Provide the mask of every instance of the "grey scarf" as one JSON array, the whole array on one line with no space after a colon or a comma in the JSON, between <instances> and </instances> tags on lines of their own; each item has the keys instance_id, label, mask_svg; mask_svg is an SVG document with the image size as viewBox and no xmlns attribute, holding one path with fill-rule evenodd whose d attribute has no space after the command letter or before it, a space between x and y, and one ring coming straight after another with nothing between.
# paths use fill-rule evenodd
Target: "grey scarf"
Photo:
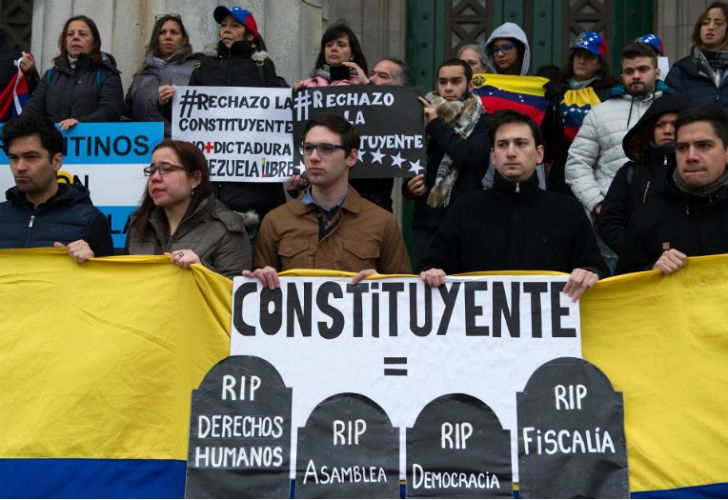
<instances>
[{"instance_id":1,"label":"grey scarf","mask_svg":"<svg viewBox=\"0 0 728 500\"><path fill-rule=\"evenodd\" d=\"M714 194L724 187L728 185L728 167L721 176L711 183L704 186L690 186L679 176L677 168L673 171L672 179L677 189L686 194L701 197L708 197Z\"/></svg>"}]
</instances>

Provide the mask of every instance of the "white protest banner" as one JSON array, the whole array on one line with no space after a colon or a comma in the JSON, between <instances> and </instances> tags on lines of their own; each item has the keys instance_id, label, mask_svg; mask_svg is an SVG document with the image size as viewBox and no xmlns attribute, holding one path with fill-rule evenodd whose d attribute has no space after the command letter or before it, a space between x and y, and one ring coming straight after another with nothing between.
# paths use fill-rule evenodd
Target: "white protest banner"
<instances>
[{"instance_id":1,"label":"white protest banner","mask_svg":"<svg viewBox=\"0 0 728 500\"><path fill-rule=\"evenodd\" d=\"M125 123L80 123L67 131L62 131L65 143L63 164L58 175L59 182L74 183L81 183L89 190L92 203L108 217L115 248L123 248L125 243L127 222L131 214L137 209L146 188L146 179L142 169L150 163L152 150L163 138L163 124L159 122ZM0 149L0 189L3 193L15 184L8 165L8 159L4 150Z\"/></svg>"},{"instance_id":2,"label":"white protest banner","mask_svg":"<svg viewBox=\"0 0 728 500\"><path fill-rule=\"evenodd\" d=\"M282 88L224 87L197 87L177 86L172 105L172 138L193 142L205 155L209 162L211 180L233 182L278 182L288 180L294 174L291 99L291 90Z\"/></svg>"},{"instance_id":3,"label":"white protest banner","mask_svg":"<svg viewBox=\"0 0 728 500\"><path fill-rule=\"evenodd\" d=\"M520 276L448 277L446 285L439 288L429 288L418 278L396 278L366 281L356 286L349 285L350 278L281 278L281 288L274 290L265 289L257 280L236 277L233 289L231 353L258 356L273 364L293 392L292 422L294 455L290 463L295 464L296 428L304 425L312 410L323 400L337 393L358 393L370 398L384 409L395 427L400 427L402 451L404 447L404 429L413 426L419 413L431 400L450 393L464 393L477 397L492 408L505 428L511 431L514 474L517 464L516 392L523 390L531 374L546 361L565 356L581 357L579 306L562 293L566 276ZM400 471L404 472L404 453L400 454Z\"/></svg>"}]
</instances>

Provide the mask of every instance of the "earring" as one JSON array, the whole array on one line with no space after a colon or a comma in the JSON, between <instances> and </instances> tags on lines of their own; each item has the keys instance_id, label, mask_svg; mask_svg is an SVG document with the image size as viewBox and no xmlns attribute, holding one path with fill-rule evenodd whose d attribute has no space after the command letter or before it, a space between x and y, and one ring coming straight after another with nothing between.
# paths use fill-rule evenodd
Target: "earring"
<instances>
[{"instance_id":1,"label":"earring","mask_svg":"<svg viewBox=\"0 0 728 500\"><path fill-rule=\"evenodd\" d=\"M190 194L192 196L196 195L195 194L195 187L197 186L192 186Z\"/></svg>"}]
</instances>

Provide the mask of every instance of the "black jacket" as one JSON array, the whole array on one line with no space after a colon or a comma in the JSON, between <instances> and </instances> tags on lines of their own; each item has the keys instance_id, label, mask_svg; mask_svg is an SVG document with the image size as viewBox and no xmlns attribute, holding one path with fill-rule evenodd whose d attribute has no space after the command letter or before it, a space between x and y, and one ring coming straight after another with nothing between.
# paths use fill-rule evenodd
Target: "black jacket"
<instances>
[{"instance_id":1,"label":"black jacket","mask_svg":"<svg viewBox=\"0 0 728 500\"><path fill-rule=\"evenodd\" d=\"M218 43L218 53L216 57L205 56L192 74L188 83L192 86L228 86L251 87L276 87L280 86L273 62L268 58L266 53L258 51L248 41L237 41L228 49L222 42ZM213 188L217 198L230 208L239 212L252 210L257 213L261 220L266 213L286 201L282 183L224 182L213 182Z\"/></svg>"},{"instance_id":2,"label":"black jacket","mask_svg":"<svg viewBox=\"0 0 728 500\"><path fill-rule=\"evenodd\" d=\"M624 250L617 268L617 274L647 270L651 269L666 247L677 249L689 256L695 256L728 253L728 188L724 187L712 196L706 197L697 197L678 191L671 178L672 170L670 170L659 194L649 203L642 206L634 215L628 227L625 239Z\"/></svg>"},{"instance_id":3,"label":"black jacket","mask_svg":"<svg viewBox=\"0 0 728 500\"><path fill-rule=\"evenodd\" d=\"M122 85L119 72L112 57L104 52L101 65L96 68L89 57L83 54L79 57L74 68L70 66L68 59L60 56L55 59L53 67L46 72L24 108L24 113L35 113L57 123L65 119L74 118L81 122L115 122L120 120L124 109Z\"/></svg>"},{"instance_id":4,"label":"black jacket","mask_svg":"<svg viewBox=\"0 0 728 500\"><path fill-rule=\"evenodd\" d=\"M535 174L528 180L520 183L507 181L496 173L493 189L468 195L458 200L447 214L434 240L430 251L420 264L420 271L432 268L441 268L448 274L479 271L504 270L546 270L570 273L575 268L589 269L603 277L609 274L600 254L592 228L582 207L577 200L555 193L544 191L538 188L538 180Z\"/></svg>"},{"instance_id":5,"label":"black jacket","mask_svg":"<svg viewBox=\"0 0 728 500\"><path fill-rule=\"evenodd\" d=\"M415 199L415 205L413 215L413 228L430 230L434 233L440 225L445 215L455 200L464 195L482 190L482 179L486 172L489 163L490 145L487 128L487 116L483 113L467 139L463 139L455 133L454 129L438 117L431 121L426 128L426 132L429 137L428 148L428 156L425 177L426 193ZM452 188L449 206L434 208L427 205L427 197L436 179L436 173L442 159L447 152L459 169L459 176Z\"/></svg>"},{"instance_id":6,"label":"black jacket","mask_svg":"<svg viewBox=\"0 0 728 500\"><path fill-rule=\"evenodd\" d=\"M624 237L630 218L637 208L648 201L660 191L667 172L675 167L674 143L659 145L654 144L654 128L657 120L661 115L671 112L677 113L689 106L682 96L667 94L655 100L638 122L623 138L623 149L630 160L617 173L604 200L602 210L596 222L597 232L605 243L619 256L623 252Z\"/></svg>"},{"instance_id":7,"label":"black jacket","mask_svg":"<svg viewBox=\"0 0 728 500\"><path fill-rule=\"evenodd\" d=\"M717 88L700 67L694 56L688 56L676 62L672 67L666 78L665 82L674 93L684 96L687 100L690 107L705 106L716 106L728 113L728 78L724 77Z\"/></svg>"},{"instance_id":8,"label":"black jacket","mask_svg":"<svg viewBox=\"0 0 728 500\"><path fill-rule=\"evenodd\" d=\"M59 192L45 203L35 207L26 201L25 197L15 186L6 192L7 202L0 203L0 248L52 247L55 241L65 244L79 240L85 240L90 246L96 257L113 255L113 244L107 218L93 206L87 190L81 186L64 184L59 184Z\"/></svg>"}]
</instances>

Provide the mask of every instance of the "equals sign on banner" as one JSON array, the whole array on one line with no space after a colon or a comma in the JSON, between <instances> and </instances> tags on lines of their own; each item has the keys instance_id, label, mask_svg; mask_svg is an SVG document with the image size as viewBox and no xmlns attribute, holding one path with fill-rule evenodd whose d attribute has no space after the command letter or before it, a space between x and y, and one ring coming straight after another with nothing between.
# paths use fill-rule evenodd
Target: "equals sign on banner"
<instances>
[{"instance_id":1,"label":"equals sign on banner","mask_svg":"<svg viewBox=\"0 0 728 500\"><path fill-rule=\"evenodd\" d=\"M407 376L408 373L407 368L407 357L384 357L384 376Z\"/></svg>"}]
</instances>

